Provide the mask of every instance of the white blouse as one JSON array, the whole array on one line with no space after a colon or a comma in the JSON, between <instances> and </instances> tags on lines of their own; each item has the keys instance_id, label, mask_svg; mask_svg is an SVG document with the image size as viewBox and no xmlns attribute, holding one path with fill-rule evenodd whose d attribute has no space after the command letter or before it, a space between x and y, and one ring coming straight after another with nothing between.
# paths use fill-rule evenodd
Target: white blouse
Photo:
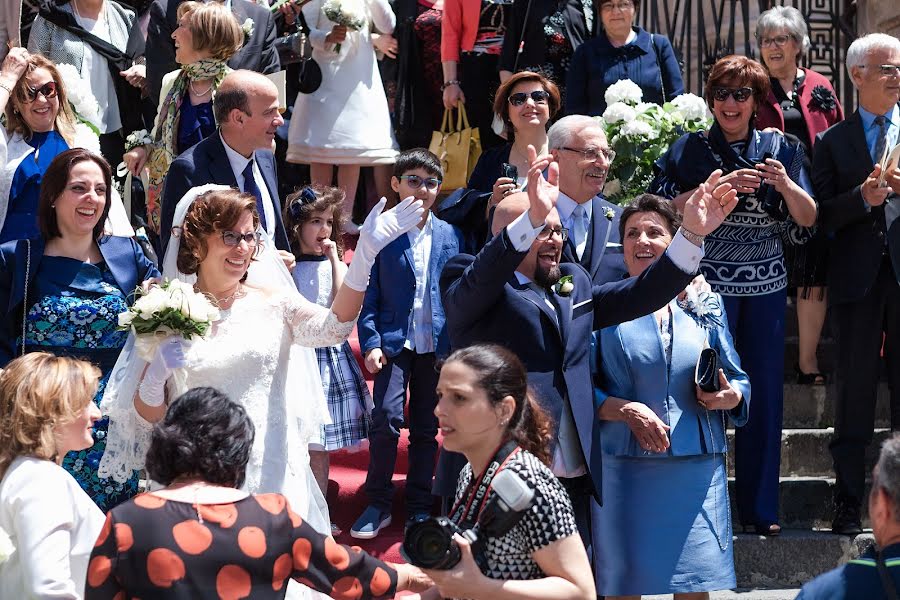
<instances>
[{"instance_id":1,"label":"white blouse","mask_svg":"<svg viewBox=\"0 0 900 600\"><path fill-rule=\"evenodd\" d=\"M0 599L64 599L77 600L83 597L86 575L91 552L105 521L104 515L69 473L53 462L29 457L18 457L13 461L0 482L0 525L7 533L16 549L7 561L0 565Z\"/></svg>"}]
</instances>

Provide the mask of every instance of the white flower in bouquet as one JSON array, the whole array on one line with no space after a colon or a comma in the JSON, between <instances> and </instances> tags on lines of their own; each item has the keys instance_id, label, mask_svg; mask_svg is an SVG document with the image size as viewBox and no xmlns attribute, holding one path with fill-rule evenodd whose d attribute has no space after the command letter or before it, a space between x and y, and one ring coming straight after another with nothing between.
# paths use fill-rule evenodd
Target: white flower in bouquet
<instances>
[{"instance_id":1,"label":"white flower in bouquet","mask_svg":"<svg viewBox=\"0 0 900 600\"><path fill-rule=\"evenodd\" d=\"M204 295L195 291L192 286L174 279L153 287L145 294L138 292L140 296L127 311L119 316L119 329L131 329L138 336L160 332L170 335L179 335L189 340L196 336L204 336L212 323L220 318L218 308Z\"/></svg>"},{"instance_id":2,"label":"white flower in bouquet","mask_svg":"<svg viewBox=\"0 0 900 600\"><path fill-rule=\"evenodd\" d=\"M703 99L691 93L687 93L679 96L672 100L671 104L676 108L678 113L687 121L693 121L710 119L711 117L707 104Z\"/></svg>"},{"instance_id":3,"label":"white flower in bouquet","mask_svg":"<svg viewBox=\"0 0 900 600\"><path fill-rule=\"evenodd\" d=\"M618 102L622 102L635 105L641 102L643 93L640 87L635 83L628 79L618 81L610 86L605 93L605 100L608 107Z\"/></svg>"},{"instance_id":4,"label":"white flower in bouquet","mask_svg":"<svg viewBox=\"0 0 900 600\"><path fill-rule=\"evenodd\" d=\"M634 106L634 110L637 115L645 114L645 113L657 111L659 108L659 104L645 102L641 102Z\"/></svg>"},{"instance_id":5,"label":"white flower in bouquet","mask_svg":"<svg viewBox=\"0 0 900 600\"><path fill-rule=\"evenodd\" d=\"M342 25L353 31L357 31L364 28L367 23L367 17L364 3L360 0L327 0L322 6L323 14L331 21L338 25ZM335 46L335 51L339 53L342 45L338 42Z\"/></svg>"},{"instance_id":6,"label":"white flower in bouquet","mask_svg":"<svg viewBox=\"0 0 900 600\"><path fill-rule=\"evenodd\" d=\"M609 125L613 125L622 122L626 123L632 121L636 118L636 112L634 108L623 102L617 102L608 106L604 112L602 118Z\"/></svg>"},{"instance_id":7,"label":"white flower in bouquet","mask_svg":"<svg viewBox=\"0 0 900 600\"><path fill-rule=\"evenodd\" d=\"M75 124L75 138L77 141L77 145L96 154L101 154L101 149L99 139L95 129L85 122L79 122Z\"/></svg>"},{"instance_id":8,"label":"white flower in bouquet","mask_svg":"<svg viewBox=\"0 0 900 600\"><path fill-rule=\"evenodd\" d=\"M620 135L622 135L636 138L651 139L658 137L658 132L649 124L639 119L635 119L624 124L620 130Z\"/></svg>"},{"instance_id":9,"label":"white flower in bouquet","mask_svg":"<svg viewBox=\"0 0 900 600\"><path fill-rule=\"evenodd\" d=\"M56 66L64 85L67 98L80 122L86 123L99 133L99 128L101 121L101 111L98 103L91 89L89 82L83 79L76 68L72 65L63 63Z\"/></svg>"},{"instance_id":10,"label":"white flower in bouquet","mask_svg":"<svg viewBox=\"0 0 900 600\"><path fill-rule=\"evenodd\" d=\"M3 528L0 528L0 564L2 564L9 560L16 549L9 536Z\"/></svg>"}]
</instances>

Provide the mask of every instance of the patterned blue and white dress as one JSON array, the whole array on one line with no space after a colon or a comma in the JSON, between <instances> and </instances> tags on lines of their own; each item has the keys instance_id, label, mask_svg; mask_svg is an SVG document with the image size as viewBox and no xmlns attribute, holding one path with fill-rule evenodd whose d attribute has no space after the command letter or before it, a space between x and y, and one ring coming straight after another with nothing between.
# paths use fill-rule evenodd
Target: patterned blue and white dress
<instances>
[{"instance_id":1,"label":"patterned blue and white dress","mask_svg":"<svg viewBox=\"0 0 900 600\"><path fill-rule=\"evenodd\" d=\"M40 298L28 308L24 334L26 352L43 351L63 356L69 356L92 362L102 370L102 376L99 388L94 400L98 406L110 373L127 338L127 331L117 331L117 316L128 307L125 295L119 288L105 263L91 264L67 257L43 256L28 298ZM138 490L138 476L137 472L124 484L98 477L97 469L105 448L108 419L104 417L94 427L94 445L87 449L70 453L64 458L63 466L102 510L106 511L135 495Z\"/></svg>"},{"instance_id":2,"label":"patterned blue and white dress","mask_svg":"<svg viewBox=\"0 0 900 600\"><path fill-rule=\"evenodd\" d=\"M332 424L323 426L321 445L329 451L358 445L367 438L371 419L370 415L373 404L370 393L348 341L336 345L315 349ZM331 306L332 276L332 265L325 256L301 255L292 273L299 292L310 301L324 307Z\"/></svg>"}]
</instances>

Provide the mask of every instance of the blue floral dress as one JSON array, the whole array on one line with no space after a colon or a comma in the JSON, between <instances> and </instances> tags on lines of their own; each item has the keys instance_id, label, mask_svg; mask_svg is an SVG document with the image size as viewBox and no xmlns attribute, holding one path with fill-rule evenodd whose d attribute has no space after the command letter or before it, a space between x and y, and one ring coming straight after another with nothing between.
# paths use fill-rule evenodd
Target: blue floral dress
<instances>
[{"instance_id":1,"label":"blue floral dress","mask_svg":"<svg viewBox=\"0 0 900 600\"><path fill-rule=\"evenodd\" d=\"M25 327L25 352L41 351L83 359L93 363L102 370L102 378L94 401L99 405L109 375L127 338L127 331L117 331L117 316L127 309L126 295L120 290L105 263L91 264L65 257L43 256L28 296L40 299L28 309ZM106 445L108 419L105 417L94 425L94 446L87 449L70 453L64 458L63 467L74 476L84 490L102 510L106 511L135 495L138 490L138 476L137 472L124 484L98 477L97 470Z\"/></svg>"}]
</instances>

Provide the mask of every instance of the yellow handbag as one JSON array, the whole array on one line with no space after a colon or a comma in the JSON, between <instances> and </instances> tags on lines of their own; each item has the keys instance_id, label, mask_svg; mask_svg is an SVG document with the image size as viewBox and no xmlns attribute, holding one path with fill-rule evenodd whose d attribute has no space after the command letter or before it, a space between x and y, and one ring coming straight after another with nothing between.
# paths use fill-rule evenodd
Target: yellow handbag
<instances>
[{"instance_id":1,"label":"yellow handbag","mask_svg":"<svg viewBox=\"0 0 900 600\"><path fill-rule=\"evenodd\" d=\"M453 129L451 109L445 109L440 131L433 132L429 150L440 159L444 173L442 191L447 192L466 186L469 176L472 172L481 154L480 134L478 128L470 127L466 112L463 104L459 103L457 108L456 125Z\"/></svg>"}]
</instances>

